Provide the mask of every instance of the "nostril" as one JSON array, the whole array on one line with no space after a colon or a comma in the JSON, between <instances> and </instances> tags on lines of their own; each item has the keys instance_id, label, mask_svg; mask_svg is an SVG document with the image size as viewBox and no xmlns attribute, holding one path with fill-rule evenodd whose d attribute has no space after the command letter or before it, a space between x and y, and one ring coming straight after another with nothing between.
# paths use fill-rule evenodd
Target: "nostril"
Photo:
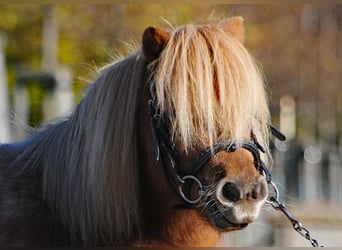
<instances>
[{"instance_id":1,"label":"nostril","mask_svg":"<svg viewBox=\"0 0 342 250\"><path fill-rule=\"evenodd\" d=\"M229 182L226 182L222 188L222 193L225 198L230 201L235 202L241 199L240 196L240 192L236 184Z\"/></svg>"},{"instance_id":2,"label":"nostril","mask_svg":"<svg viewBox=\"0 0 342 250\"><path fill-rule=\"evenodd\" d=\"M264 199L267 195L267 184L264 178L260 176L258 179L257 183L254 186L250 192L250 193L247 194L247 198L251 198L255 200L260 200Z\"/></svg>"},{"instance_id":3,"label":"nostril","mask_svg":"<svg viewBox=\"0 0 342 250\"><path fill-rule=\"evenodd\" d=\"M258 197L258 192L259 194L258 188L257 186L257 188L252 190L251 195L251 196L253 199L257 199Z\"/></svg>"}]
</instances>

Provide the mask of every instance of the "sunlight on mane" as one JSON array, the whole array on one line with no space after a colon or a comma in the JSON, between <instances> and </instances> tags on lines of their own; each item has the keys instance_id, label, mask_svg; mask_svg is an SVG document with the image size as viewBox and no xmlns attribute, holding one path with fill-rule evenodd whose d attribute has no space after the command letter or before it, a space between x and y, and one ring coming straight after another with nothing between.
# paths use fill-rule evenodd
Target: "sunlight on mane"
<instances>
[{"instance_id":1,"label":"sunlight on mane","mask_svg":"<svg viewBox=\"0 0 342 250\"><path fill-rule=\"evenodd\" d=\"M252 128L263 145L267 144L268 138L268 128L269 114L262 75L253 59L241 43L222 29L219 24L211 24L207 25L188 25L180 27L173 32L156 66L156 83L157 97L161 111L168 114L172 124L171 133L174 140L180 139L186 149L194 145L211 145L221 138L232 138L237 139L248 138Z\"/></svg>"}]
</instances>

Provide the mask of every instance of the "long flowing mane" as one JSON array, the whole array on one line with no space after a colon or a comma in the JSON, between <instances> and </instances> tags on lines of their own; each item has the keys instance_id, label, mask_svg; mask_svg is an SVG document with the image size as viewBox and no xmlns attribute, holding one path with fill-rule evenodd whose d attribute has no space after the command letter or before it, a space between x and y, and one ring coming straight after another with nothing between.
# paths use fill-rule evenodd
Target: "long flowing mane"
<instances>
[{"instance_id":1,"label":"long flowing mane","mask_svg":"<svg viewBox=\"0 0 342 250\"><path fill-rule=\"evenodd\" d=\"M139 233L139 184L139 170L137 164L137 153L136 114L139 88L141 88L144 74L144 64L140 58L141 51L105 67L90 88L88 93L78 106L69 119L42 132L35 137L40 137L26 152L21 158L28 158L26 171L32 171L29 166L34 165L32 161L36 159L42 159L43 171L43 184L44 196L49 204L64 219L63 223L69 227L72 233L81 232L81 239L83 243L98 241L108 244L122 245L129 241L128 237L132 237Z\"/></svg>"},{"instance_id":2,"label":"long flowing mane","mask_svg":"<svg viewBox=\"0 0 342 250\"><path fill-rule=\"evenodd\" d=\"M240 42L224 30L220 24L194 25L188 25L180 27L173 32L157 63L156 79L157 97L162 111L171 115L173 138L182 138L185 148L197 144L206 145L211 144L221 138L242 138L252 130L261 138L263 143L268 143L268 130L267 123L269 119L269 115L266 96L263 84L263 78L256 64L251 56Z\"/></svg>"}]
</instances>

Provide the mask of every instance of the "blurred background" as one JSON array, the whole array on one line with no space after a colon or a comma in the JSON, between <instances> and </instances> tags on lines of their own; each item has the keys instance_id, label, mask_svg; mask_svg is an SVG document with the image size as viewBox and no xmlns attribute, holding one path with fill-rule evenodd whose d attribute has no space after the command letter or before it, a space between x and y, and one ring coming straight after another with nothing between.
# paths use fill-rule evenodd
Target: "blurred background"
<instances>
[{"instance_id":1,"label":"blurred background","mask_svg":"<svg viewBox=\"0 0 342 250\"><path fill-rule=\"evenodd\" d=\"M287 142L272 140L274 163L272 171L280 192L280 198L292 213L310 232L311 236L325 246L342 246L342 75L342 4L258 4L254 5L182 4L134 4L94 4L22 5L18 4L0 5L0 143L18 141L26 135L25 125L35 127L46 121L68 114L79 101L97 69L120 55L124 55L139 46L143 29L150 25L168 28L167 21L175 26L191 22L195 23L210 17L227 17L237 15L244 17L246 32L246 47L261 65L265 75L273 123L287 135ZM270 206L264 206L261 217L246 230L225 234L219 246L310 246L309 242L294 231L285 217Z\"/></svg>"}]
</instances>

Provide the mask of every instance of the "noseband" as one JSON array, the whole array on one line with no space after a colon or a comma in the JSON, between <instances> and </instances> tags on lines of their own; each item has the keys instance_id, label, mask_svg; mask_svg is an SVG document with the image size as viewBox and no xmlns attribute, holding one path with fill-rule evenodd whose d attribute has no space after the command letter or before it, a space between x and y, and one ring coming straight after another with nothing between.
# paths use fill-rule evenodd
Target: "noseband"
<instances>
[{"instance_id":1,"label":"noseband","mask_svg":"<svg viewBox=\"0 0 342 250\"><path fill-rule=\"evenodd\" d=\"M222 151L233 152L240 148L243 148L251 152L254 158L254 164L259 173L264 176L268 182L271 180L271 174L265 163L261 159L260 152L265 153L264 148L260 145L252 130L251 132L251 140L234 141L229 139L221 140L218 142L202 151L194 160L189 168L183 168L178 160L179 156L179 151L174 143L170 140L169 127L168 121L159 110L156 97L155 82L152 76L149 85L151 98L149 101L149 110L150 124L154 143L156 150L156 161L161 163L164 169L165 174L172 188L179 198L189 207L196 206L202 199L205 192L205 188L202 181L197 177L199 172L205 167L212 158L215 155ZM196 198L190 198L190 195L185 188L186 184L197 185L198 195ZM272 132L279 140L283 135L271 125L270 126Z\"/></svg>"}]
</instances>

